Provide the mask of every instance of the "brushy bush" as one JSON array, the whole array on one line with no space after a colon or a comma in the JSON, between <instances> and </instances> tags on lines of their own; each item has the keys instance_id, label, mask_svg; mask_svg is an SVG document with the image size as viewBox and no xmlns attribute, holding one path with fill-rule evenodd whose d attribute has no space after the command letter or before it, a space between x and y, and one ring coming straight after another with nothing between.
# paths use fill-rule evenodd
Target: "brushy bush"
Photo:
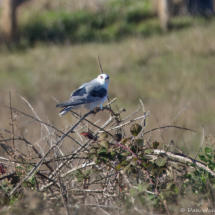
<instances>
[{"instance_id":1,"label":"brushy bush","mask_svg":"<svg viewBox=\"0 0 215 215\"><path fill-rule=\"evenodd\" d=\"M212 144L208 144L203 150L204 137L197 155L193 158L189 157L175 146L173 141L169 144L161 143L157 141L169 127L195 132L190 129L169 124L165 126L152 129L147 131L147 123L150 112L146 113L142 101L143 115L135 116L141 109L122 119L121 113L126 111L122 108L115 113L108 104L103 110L109 112L110 116L101 126L86 118L90 115L95 114L100 110L96 109L82 116L70 111L77 122L64 132L53 125L42 121L31 106L28 101L21 97L30 107L34 114L34 117L10 106L12 131L2 128L3 132L1 135L0 144L7 155L1 158L0 170L2 174L0 178L1 184L0 188L1 194L1 207L5 214L21 214L24 210L26 214L48 214L69 214L74 213L78 214L89 213L100 214L100 212L119 214L143 214L147 212L155 213L178 214L190 208L207 211L213 209L215 178L215 154ZM42 131L38 141L32 142L19 132L19 124L27 117L34 121L33 131L39 126ZM155 140L151 141L151 133L156 130L163 130ZM74 134L78 134L80 141L75 138ZM129 132L124 129L129 126ZM202 162L195 159L198 156ZM185 107L178 116L186 109ZM30 125L26 124L26 128Z\"/></svg>"}]
</instances>

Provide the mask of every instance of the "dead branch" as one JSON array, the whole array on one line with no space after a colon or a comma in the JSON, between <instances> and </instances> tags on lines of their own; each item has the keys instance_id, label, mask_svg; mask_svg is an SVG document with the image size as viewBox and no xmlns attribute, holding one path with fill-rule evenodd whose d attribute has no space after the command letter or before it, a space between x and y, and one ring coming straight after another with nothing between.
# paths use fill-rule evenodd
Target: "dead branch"
<instances>
[{"instance_id":1,"label":"dead branch","mask_svg":"<svg viewBox=\"0 0 215 215\"><path fill-rule=\"evenodd\" d=\"M210 174L215 177L215 172L214 172L208 168L206 164L203 163L191 158L181 154L182 155L176 154L162 150L153 150L154 155L151 155L146 155L146 157L150 157L156 159L157 157L158 156L154 157L155 154L156 155L164 155L166 156L173 161L179 163L188 165L186 164L194 164L198 167L202 169L203 169Z\"/></svg>"}]
</instances>

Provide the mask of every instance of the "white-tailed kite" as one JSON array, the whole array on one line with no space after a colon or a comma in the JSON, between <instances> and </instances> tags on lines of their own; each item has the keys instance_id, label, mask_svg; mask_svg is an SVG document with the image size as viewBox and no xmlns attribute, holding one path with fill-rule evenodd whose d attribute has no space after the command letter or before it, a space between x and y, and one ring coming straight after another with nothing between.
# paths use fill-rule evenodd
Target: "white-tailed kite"
<instances>
[{"instance_id":1,"label":"white-tailed kite","mask_svg":"<svg viewBox=\"0 0 215 215\"><path fill-rule=\"evenodd\" d=\"M100 106L101 110L103 108L102 105L107 99L108 95L107 93L110 80L108 75L106 74L101 74L95 79L80 86L77 90L73 91L69 100L65 102L59 104L55 106L58 107L63 108L60 113L59 115L63 115L67 113L69 110L73 109L77 109L83 107L89 110L93 110L96 107Z\"/></svg>"}]
</instances>

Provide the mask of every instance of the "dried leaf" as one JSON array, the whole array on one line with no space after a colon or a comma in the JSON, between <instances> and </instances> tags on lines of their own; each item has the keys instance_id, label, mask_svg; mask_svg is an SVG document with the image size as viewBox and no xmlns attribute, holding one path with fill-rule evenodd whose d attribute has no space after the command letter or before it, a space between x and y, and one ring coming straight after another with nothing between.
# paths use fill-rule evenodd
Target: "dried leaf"
<instances>
[{"instance_id":1,"label":"dried leaf","mask_svg":"<svg viewBox=\"0 0 215 215\"><path fill-rule=\"evenodd\" d=\"M153 148L156 149L158 148L159 144L159 142L153 142Z\"/></svg>"},{"instance_id":2,"label":"dried leaf","mask_svg":"<svg viewBox=\"0 0 215 215\"><path fill-rule=\"evenodd\" d=\"M130 162L126 161L122 161L121 164L121 166L125 166Z\"/></svg>"},{"instance_id":3,"label":"dried leaf","mask_svg":"<svg viewBox=\"0 0 215 215\"><path fill-rule=\"evenodd\" d=\"M116 167L116 170L118 170L122 167L121 166L119 163Z\"/></svg>"},{"instance_id":4,"label":"dried leaf","mask_svg":"<svg viewBox=\"0 0 215 215\"><path fill-rule=\"evenodd\" d=\"M2 174L6 173L6 167L2 164L0 162L0 174Z\"/></svg>"},{"instance_id":5,"label":"dried leaf","mask_svg":"<svg viewBox=\"0 0 215 215\"><path fill-rule=\"evenodd\" d=\"M96 158L95 161L96 164L99 164L101 162L99 158Z\"/></svg>"},{"instance_id":6,"label":"dried leaf","mask_svg":"<svg viewBox=\"0 0 215 215\"><path fill-rule=\"evenodd\" d=\"M100 142L100 145L106 149L107 151L109 147L109 142L107 140L103 140L105 141Z\"/></svg>"},{"instance_id":7,"label":"dried leaf","mask_svg":"<svg viewBox=\"0 0 215 215\"><path fill-rule=\"evenodd\" d=\"M134 197L138 195L139 193L138 189L134 188L131 188L129 191L132 197Z\"/></svg>"},{"instance_id":8,"label":"dried leaf","mask_svg":"<svg viewBox=\"0 0 215 215\"><path fill-rule=\"evenodd\" d=\"M100 145L98 143L94 143L92 147L93 148L98 148L96 149L100 148Z\"/></svg>"},{"instance_id":9,"label":"dried leaf","mask_svg":"<svg viewBox=\"0 0 215 215\"><path fill-rule=\"evenodd\" d=\"M91 148L89 152L91 154L96 154L97 150L98 149L92 148Z\"/></svg>"},{"instance_id":10,"label":"dried leaf","mask_svg":"<svg viewBox=\"0 0 215 215\"><path fill-rule=\"evenodd\" d=\"M135 139L135 141L139 147L144 147L145 145L145 140L143 139Z\"/></svg>"},{"instance_id":11,"label":"dried leaf","mask_svg":"<svg viewBox=\"0 0 215 215\"><path fill-rule=\"evenodd\" d=\"M142 126L136 123L137 124L133 124L130 129L131 132L133 136L137 136L140 132L142 130Z\"/></svg>"},{"instance_id":12,"label":"dried leaf","mask_svg":"<svg viewBox=\"0 0 215 215\"><path fill-rule=\"evenodd\" d=\"M130 167L130 164L128 164L128 165L124 167L123 172L124 175L126 172L126 170L127 172Z\"/></svg>"},{"instance_id":13,"label":"dried leaf","mask_svg":"<svg viewBox=\"0 0 215 215\"><path fill-rule=\"evenodd\" d=\"M118 142L120 142L122 139L122 134L114 134L113 137L114 140Z\"/></svg>"},{"instance_id":14,"label":"dried leaf","mask_svg":"<svg viewBox=\"0 0 215 215\"><path fill-rule=\"evenodd\" d=\"M139 192L143 192L144 191L149 187L149 183L145 182L141 183L143 184L138 184L138 188Z\"/></svg>"},{"instance_id":15,"label":"dried leaf","mask_svg":"<svg viewBox=\"0 0 215 215\"><path fill-rule=\"evenodd\" d=\"M164 158L158 158L155 160L155 164L160 167L165 165L167 161L167 157L162 157Z\"/></svg>"},{"instance_id":16,"label":"dried leaf","mask_svg":"<svg viewBox=\"0 0 215 215\"><path fill-rule=\"evenodd\" d=\"M108 135L106 133L102 133L99 137L98 140L100 141L104 140L108 138Z\"/></svg>"},{"instance_id":17,"label":"dried leaf","mask_svg":"<svg viewBox=\"0 0 215 215\"><path fill-rule=\"evenodd\" d=\"M153 150L149 149L146 149L144 152L144 154L152 154Z\"/></svg>"},{"instance_id":18,"label":"dried leaf","mask_svg":"<svg viewBox=\"0 0 215 215\"><path fill-rule=\"evenodd\" d=\"M162 192L159 194L159 196L163 201L164 197L164 196Z\"/></svg>"},{"instance_id":19,"label":"dried leaf","mask_svg":"<svg viewBox=\"0 0 215 215\"><path fill-rule=\"evenodd\" d=\"M174 182L169 182L168 184L167 182L167 186L166 189L168 190L172 190L176 187L175 186Z\"/></svg>"},{"instance_id":20,"label":"dried leaf","mask_svg":"<svg viewBox=\"0 0 215 215\"><path fill-rule=\"evenodd\" d=\"M124 138L121 140L121 144L125 145L125 143L131 138Z\"/></svg>"},{"instance_id":21,"label":"dried leaf","mask_svg":"<svg viewBox=\"0 0 215 215\"><path fill-rule=\"evenodd\" d=\"M94 139L93 134L90 132L83 132L79 134L83 136L84 136L90 139Z\"/></svg>"}]
</instances>

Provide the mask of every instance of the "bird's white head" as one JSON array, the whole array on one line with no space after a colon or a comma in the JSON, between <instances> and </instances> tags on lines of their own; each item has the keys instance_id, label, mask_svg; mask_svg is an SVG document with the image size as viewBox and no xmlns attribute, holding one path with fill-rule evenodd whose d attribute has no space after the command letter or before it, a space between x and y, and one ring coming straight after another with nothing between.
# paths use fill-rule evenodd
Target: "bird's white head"
<instances>
[{"instance_id":1,"label":"bird's white head","mask_svg":"<svg viewBox=\"0 0 215 215\"><path fill-rule=\"evenodd\" d=\"M108 86L110 82L110 79L108 75L106 74L100 74L97 78L97 79L102 86L104 84Z\"/></svg>"}]
</instances>

